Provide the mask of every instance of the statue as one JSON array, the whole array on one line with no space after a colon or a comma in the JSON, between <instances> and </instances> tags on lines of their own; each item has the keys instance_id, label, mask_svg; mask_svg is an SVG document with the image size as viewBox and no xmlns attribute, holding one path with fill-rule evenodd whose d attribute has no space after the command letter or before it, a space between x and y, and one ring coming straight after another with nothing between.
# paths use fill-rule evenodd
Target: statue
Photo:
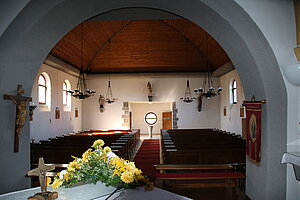
<instances>
[{"instance_id":1,"label":"statue","mask_svg":"<svg viewBox=\"0 0 300 200\"><path fill-rule=\"evenodd\" d=\"M16 106L16 112L15 131L14 150L14 152L18 152L19 150L19 143L20 133L26 121L27 113L27 103L33 100L32 99L31 97L27 97L21 96L24 94L24 90L22 89L22 85L18 85L17 90L17 96L9 95L4 94L4 99L7 100L11 100Z\"/></svg>"},{"instance_id":2,"label":"statue","mask_svg":"<svg viewBox=\"0 0 300 200\"><path fill-rule=\"evenodd\" d=\"M99 108L101 113L103 113L105 110L105 99L103 95L100 95L99 98Z\"/></svg>"},{"instance_id":3,"label":"statue","mask_svg":"<svg viewBox=\"0 0 300 200\"><path fill-rule=\"evenodd\" d=\"M202 108L202 96L200 93L198 97L198 101L197 108L198 112L201 112Z\"/></svg>"},{"instance_id":4,"label":"statue","mask_svg":"<svg viewBox=\"0 0 300 200\"><path fill-rule=\"evenodd\" d=\"M152 87L150 82L147 83L148 93L148 99L151 103L153 97L152 94Z\"/></svg>"}]
</instances>

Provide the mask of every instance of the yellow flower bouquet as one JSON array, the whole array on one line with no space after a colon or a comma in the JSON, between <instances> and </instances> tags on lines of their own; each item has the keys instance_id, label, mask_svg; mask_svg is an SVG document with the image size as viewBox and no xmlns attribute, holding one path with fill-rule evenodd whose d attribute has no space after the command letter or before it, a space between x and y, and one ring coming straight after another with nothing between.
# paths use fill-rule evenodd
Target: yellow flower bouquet
<instances>
[{"instance_id":1,"label":"yellow flower bouquet","mask_svg":"<svg viewBox=\"0 0 300 200\"><path fill-rule=\"evenodd\" d=\"M72 157L75 159L69 163L67 169L60 172L55 177L52 186L55 189L61 186L68 188L75 184L79 182L96 184L99 180L107 186L114 186L118 188L134 188L142 186L147 190L151 190L153 187L153 183L146 177L142 175L142 171L140 169L136 168L134 163L123 159L115 155L108 146L103 148L104 144L103 140L99 139L94 142L91 149L90 147L86 152L83 153L82 158Z\"/></svg>"}]
</instances>

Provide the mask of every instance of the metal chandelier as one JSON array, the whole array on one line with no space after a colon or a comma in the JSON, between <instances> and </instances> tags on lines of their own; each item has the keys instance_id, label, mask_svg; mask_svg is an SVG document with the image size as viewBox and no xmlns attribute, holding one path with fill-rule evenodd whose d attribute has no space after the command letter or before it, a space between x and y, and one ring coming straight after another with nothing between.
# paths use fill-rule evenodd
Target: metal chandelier
<instances>
[{"instance_id":1,"label":"metal chandelier","mask_svg":"<svg viewBox=\"0 0 300 200\"><path fill-rule=\"evenodd\" d=\"M87 86L84 72L83 67L83 23L81 23L81 50L80 54L81 64L80 71L77 82L76 89L67 91L74 97L80 99L85 99L89 97L94 95L96 92L95 90L91 90L87 88Z\"/></svg>"}]
</instances>

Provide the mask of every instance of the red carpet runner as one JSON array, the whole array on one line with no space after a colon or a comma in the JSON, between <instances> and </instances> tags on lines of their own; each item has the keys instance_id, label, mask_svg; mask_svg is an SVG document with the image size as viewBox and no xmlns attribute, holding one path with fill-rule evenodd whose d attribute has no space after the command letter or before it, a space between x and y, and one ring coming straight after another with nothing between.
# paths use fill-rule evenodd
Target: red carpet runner
<instances>
[{"instance_id":1,"label":"red carpet runner","mask_svg":"<svg viewBox=\"0 0 300 200\"><path fill-rule=\"evenodd\" d=\"M148 175L151 180L154 181L158 170L155 170L155 169L154 165L160 163L160 153L159 140L157 139L145 139L142 144L136 155L134 159L135 165L142 170L144 175Z\"/></svg>"}]
</instances>

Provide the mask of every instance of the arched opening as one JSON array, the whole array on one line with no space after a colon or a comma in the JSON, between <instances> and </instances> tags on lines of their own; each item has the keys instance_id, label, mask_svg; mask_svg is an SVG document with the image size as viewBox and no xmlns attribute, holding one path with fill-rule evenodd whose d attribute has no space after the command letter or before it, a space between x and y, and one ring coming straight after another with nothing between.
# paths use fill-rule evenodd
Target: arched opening
<instances>
[{"instance_id":1,"label":"arched opening","mask_svg":"<svg viewBox=\"0 0 300 200\"><path fill-rule=\"evenodd\" d=\"M287 95L278 64L270 46L259 29L243 9L235 2L228 3L225 10L220 4L213 2L192 1L188 4L183 0L170 3L166 1L152 2L142 1L138 3L131 1L123 1L121 6L115 2L95 1L83 5L78 2L64 1L57 3L44 3L30 2L22 12L6 30L1 36L7 39L1 43L1 50L0 57L2 61L4 72L0 79L2 83L0 87L2 93L12 93L18 83L24 84L27 96L31 90L35 75L49 51L62 36L77 24L97 14L124 7L142 7L155 8L175 13L192 21L205 29L221 44L237 68L244 86L246 98L249 99L254 93L257 99L267 98L268 102L263 110L262 147L262 166L258 168L248 163L247 168L247 193L251 197L259 199L285 199L285 167L279 164L281 153L285 151L286 137L286 111ZM28 185L27 181L20 181L19 185L14 185L23 175L26 166L28 166L29 130L28 125L23 128L21 148L22 153L8 158L6 164L0 168L3 172L9 172L9 166L16 162L24 161L24 165L19 167L19 172L14 174L14 177L4 176L3 180L7 182L6 186L2 188L3 192L12 190L13 185L17 188L23 188ZM1 157L6 157L10 154L9 150L13 144L11 134L3 136L7 143L1 147ZM2 121L1 126L5 127L9 124L8 132L14 132L12 123L14 116L10 115ZM7 102L1 101L1 109L5 112L11 110L13 106L7 106ZM12 76L16 70L20 71L17 76ZM36 4L40 5L39 9L35 10ZM23 24L25 19L29 24ZM239 43L239 48L235 45Z\"/></svg>"}]
</instances>

